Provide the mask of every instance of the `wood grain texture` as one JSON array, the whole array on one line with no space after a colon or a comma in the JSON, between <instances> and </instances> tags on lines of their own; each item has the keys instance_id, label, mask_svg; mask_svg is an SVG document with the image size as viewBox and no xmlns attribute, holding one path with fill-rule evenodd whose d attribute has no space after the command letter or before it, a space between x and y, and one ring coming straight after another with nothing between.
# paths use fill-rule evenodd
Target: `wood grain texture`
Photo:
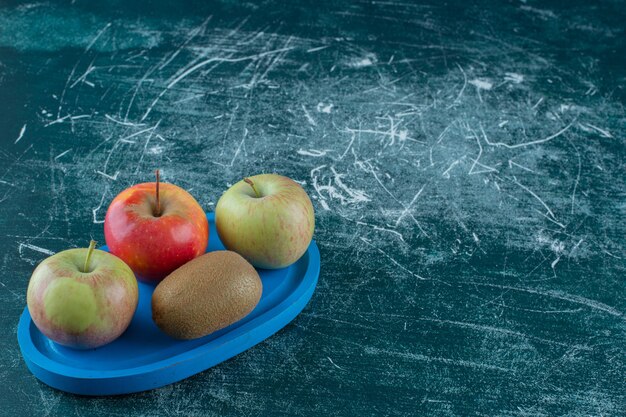
<instances>
[{"instance_id":1,"label":"wood grain texture","mask_svg":"<svg viewBox=\"0 0 626 417\"><path fill-rule=\"evenodd\" d=\"M0 395L3 415L123 416L226 415L624 415L626 411L625 180L626 64L623 2L570 2L565 9L558 2L418 2L398 1L258 2L90 2L79 0L60 4L4 2L0 10L0 312ZM169 387L132 396L92 399L64 394L39 383L26 369L17 347L16 330L32 268L49 254L103 239L102 223L108 204L117 193L135 183L151 180L155 168L160 168L163 180L187 188L209 212L224 189L244 177L263 172L278 172L300 182L313 200L322 267L318 288L307 308L293 323L262 344L206 372Z\"/></svg>"}]
</instances>

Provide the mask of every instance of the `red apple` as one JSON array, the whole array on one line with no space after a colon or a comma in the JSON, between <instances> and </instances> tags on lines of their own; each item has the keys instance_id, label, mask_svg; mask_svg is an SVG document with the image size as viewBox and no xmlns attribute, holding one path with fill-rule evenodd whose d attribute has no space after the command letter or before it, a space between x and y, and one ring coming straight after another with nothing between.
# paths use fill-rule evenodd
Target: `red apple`
<instances>
[{"instance_id":1,"label":"red apple","mask_svg":"<svg viewBox=\"0 0 626 417\"><path fill-rule=\"evenodd\" d=\"M123 191L113 200L106 213L104 228L106 242L111 253L119 257L130 266L140 281L156 284L177 268L205 252L208 242L209 227L205 212L194 198L187 191L173 184L160 183L157 170L157 182L138 184Z\"/></svg>"}]
</instances>

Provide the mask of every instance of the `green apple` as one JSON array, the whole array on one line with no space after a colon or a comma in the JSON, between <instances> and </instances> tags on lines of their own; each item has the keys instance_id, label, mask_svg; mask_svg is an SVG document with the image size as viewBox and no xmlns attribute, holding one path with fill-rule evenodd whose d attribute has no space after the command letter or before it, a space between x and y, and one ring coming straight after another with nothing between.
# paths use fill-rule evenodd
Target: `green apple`
<instances>
[{"instance_id":1,"label":"green apple","mask_svg":"<svg viewBox=\"0 0 626 417\"><path fill-rule=\"evenodd\" d=\"M301 186L289 178L274 174L263 174L246 178L230 187L220 198L215 209L215 221L218 234L226 248L239 253L255 267L273 269L285 267L297 261L306 251L312 239L314 228L314 209L308 196Z\"/></svg>"},{"instance_id":2,"label":"green apple","mask_svg":"<svg viewBox=\"0 0 626 417\"><path fill-rule=\"evenodd\" d=\"M110 253L94 249L96 242L92 241L89 248L65 250L47 258L40 263L32 274L27 291L27 303L30 314L35 324L42 333L52 340L64 346L83 349L94 348L104 345L114 340L124 332L130 323L138 303L138 285L132 270L120 259Z\"/></svg>"}]
</instances>

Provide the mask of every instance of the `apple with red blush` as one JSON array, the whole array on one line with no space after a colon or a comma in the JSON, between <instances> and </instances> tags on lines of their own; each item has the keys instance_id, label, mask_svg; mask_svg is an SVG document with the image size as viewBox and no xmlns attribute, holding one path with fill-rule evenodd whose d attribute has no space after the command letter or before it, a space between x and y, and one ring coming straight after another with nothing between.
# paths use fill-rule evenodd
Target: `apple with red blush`
<instances>
[{"instance_id":1,"label":"apple with red blush","mask_svg":"<svg viewBox=\"0 0 626 417\"><path fill-rule=\"evenodd\" d=\"M139 280L155 285L176 269L198 256L205 253L208 242L209 229L206 214L194 197L183 189L173 184L160 182L160 175L157 169L155 182L137 184L123 191L114 198L106 213L104 227L105 240L111 253L123 260L134 272Z\"/></svg>"},{"instance_id":2,"label":"apple with red blush","mask_svg":"<svg viewBox=\"0 0 626 417\"><path fill-rule=\"evenodd\" d=\"M138 304L138 285L132 270L121 260L113 255L104 251L95 249L96 242L92 240L89 249L79 248L66 250L53 255L42 261L34 271L29 282L27 293L28 309L33 321L39 330L50 339L64 346L80 349L92 349L108 344L120 336L128 327Z\"/></svg>"},{"instance_id":3,"label":"apple with red blush","mask_svg":"<svg viewBox=\"0 0 626 417\"><path fill-rule=\"evenodd\" d=\"M307 194L299 184L287 177L275 174L263 174L245 178L233 185L220 197L215 210L215 222L218 235L227 249L237 252L257 268L274 269L287 267L297 261L307 251L313 236L315 223L314 208Z\"/></svg>"}]
</instances>

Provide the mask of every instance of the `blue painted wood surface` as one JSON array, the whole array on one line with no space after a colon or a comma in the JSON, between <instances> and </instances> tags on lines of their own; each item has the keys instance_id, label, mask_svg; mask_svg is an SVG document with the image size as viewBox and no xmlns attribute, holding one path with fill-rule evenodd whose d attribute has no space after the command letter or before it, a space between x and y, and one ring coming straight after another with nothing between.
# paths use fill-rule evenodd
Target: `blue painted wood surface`
<instances>
[{"instance_id":1,"label":"blue painted wood surface","mask_svg":"<svg viewBox=\"0 0 626 417\"><path fill-rule=\"evenodd\" d=\"M58 345L41 333L33 321L27 307L21 316L17 335L21 353L30 371L41 381L54 388L71 393L90 396L121 395L159 388L188 378L235 356L268 338L293 320L307 304L315 289L320 269L319 252L316 243L312 241L307 251L300 259L289 267L272 270L263 269L258 271L263 287L262 296L254 310L240 320L225 328L200 338L184 341L173 339L161 331L153 321L151 304L154 285L138 282L139 298L137 309L128 328L120 337L111 343L96 349L84 350L68 348ZM207 252L219 251L225 249L217 234L213 213L208 213L210 231Z\"/></svg>"}]
</instances>

